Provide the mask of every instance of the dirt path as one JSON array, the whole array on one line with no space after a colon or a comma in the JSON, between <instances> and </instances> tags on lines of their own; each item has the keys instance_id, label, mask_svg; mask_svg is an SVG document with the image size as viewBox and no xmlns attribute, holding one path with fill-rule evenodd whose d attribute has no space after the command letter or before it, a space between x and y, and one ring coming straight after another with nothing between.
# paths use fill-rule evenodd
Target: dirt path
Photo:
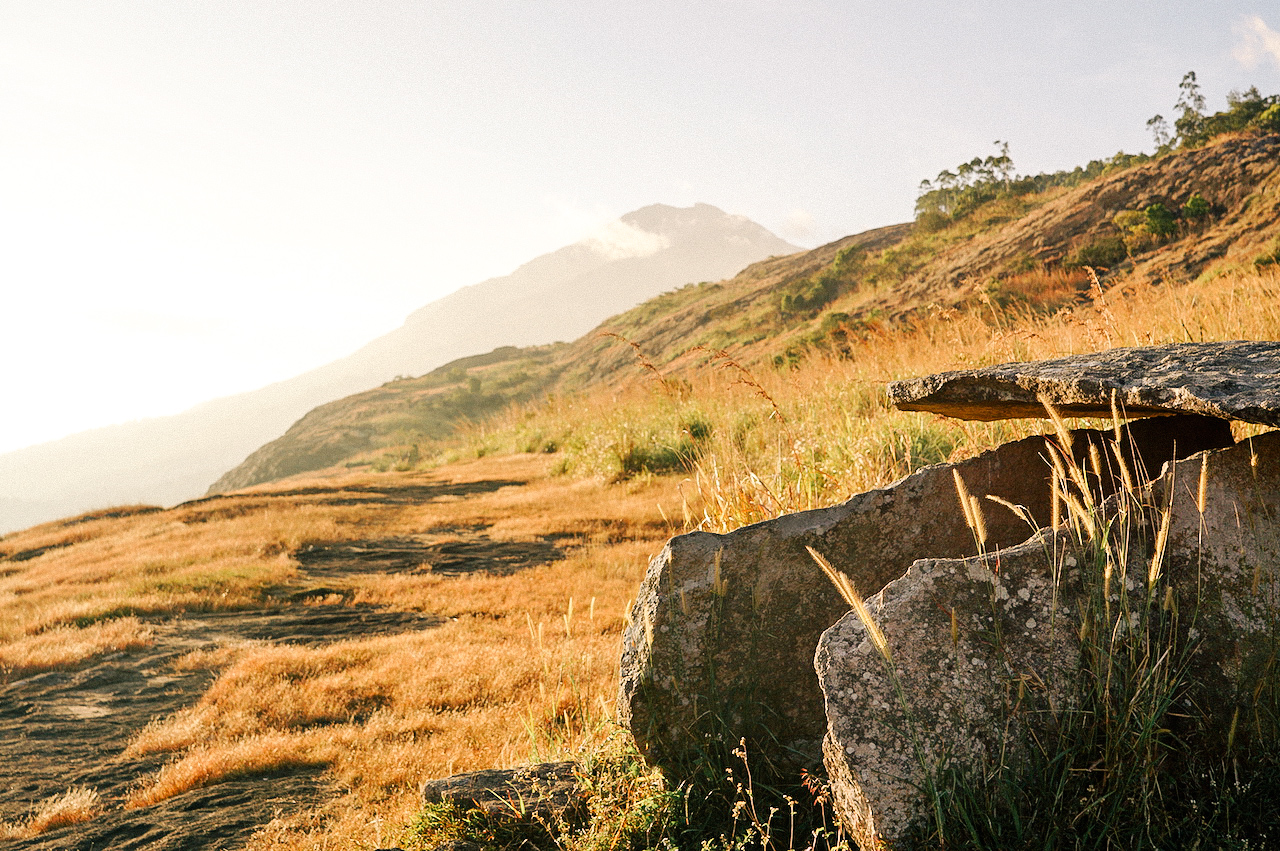
<instances>
[{"instance_id":1,"label":"dirt path","mask_svg":"<svg viewBox=\"0 0 1280 851\"><path fill-rule=\"evenodd\" d=\"M0 685L0 820L22 822L38 802L80 785L98 790L108 811L91 821L46 832L35 839L0 841L0 849L227 849L242 846L254 830L278 815L319 803L327 794L321 770L305 770L236 779L192 790L145 809L122 810L123 798L170 757L161 755L132 759L121 755L129 740L148 723L196 702L214 680L211 671L177 671L171 662L192 650L243 640L320 644L338 640L411 632L433 627L442 621L432 615L345 604L314 605L314 598L333 598L325 583L358 574L428 570L449 576L481 571L505 574L558 559L562 553L553 540L513 543L490 540L481 525L453 532L446 541L426 535L313 546L295 555L303 568L295 590L274 609L223 613L195 613L156 622L154 643L146 649L100 656L76 670L47 672ZM417 491L372 492L358 497L380 502L462 498L523 482L495 481ZM234 503L218 497L185 506L187 512L235 510Z\"/></svg>"}]
</instances>

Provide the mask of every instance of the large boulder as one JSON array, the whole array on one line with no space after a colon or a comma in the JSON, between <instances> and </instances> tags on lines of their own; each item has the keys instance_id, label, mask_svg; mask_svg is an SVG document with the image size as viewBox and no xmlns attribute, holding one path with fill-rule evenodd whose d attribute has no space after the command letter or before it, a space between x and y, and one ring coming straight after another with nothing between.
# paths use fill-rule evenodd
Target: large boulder
<instances>
[{"instance_id":1,"label":"large boulder","mask_svg":"<svg viewBox=\"0 0 1280 851\"><path fill-rule=\"evenodd\" d=\"M850 612L823 634L814 662L825 694L828 726L824 751L835 813L854 841L863 851L892 846L929 813L926 781L945 756L953 764L988 764L1007 747L1005 713L1008 684L1026 676L1059 682L1073 670L1076 659L1072 601L1059 599L1051 563L1069 571L1078 567L1081 555L1069 546L1069 535L1038 538L984 557L964 559L922 559L866 602L871 617L883 633L886 653L882 655L862 621ZM1004 638L997 651L992 636Z\"/></svg>"},{"instance_id":2,"label":"large boulder","mask_svg":"<svg viewBox=\"0 0 1280 851\"><path fill-rule=\"evenodd\" d=\"M941 764L974 769L1017 758L1028 725L1043 725L1080 699L1081 625L1086 600L1097 600L1105 555L1099 543L1065 529L1042 530L1024 544L970 559L921 559L865 603L884 637L883 654L863 621L850 612L821 636L815 663L825 697L828 728L824 749L836 813L861 849L891 847L929 816L930 775ZM1127 558L1114 559L1105 628L1122 632L1145 622L1123 603L1126 594L1139 598L1151 587L1156 613L1187 654L1185 702L1178 707L1179 736L1206 748L1222 749L1229 736L1246 743L1259 678L1274 661L1280 596L1280 432L1272 432L1226 449L1206 452L1168 464L1153 483L1135 492L1118 494L1100 509L1115 537L1126 530ZM1025 695L1038 712L1019 714L1013 695Z\"/></svg>"},{"instance_id":3,"label":"large boulder","mask_svg":"<svg viewBox=\"0 0 1280 851\"><path fill-rule=\"evenodd\" d=\"M754 767L784 774L819 763L827 725L822 691L812 664L820 635L849 609L804 549L812 545L848 574L863 593L874 594L920 558L957 558L976 554L980 548L957 496L956 474L979 500L990 493L1024 509L1019 513L985 502L986 551L1017 545L1051 518L1051 490L1044 438L1017 441L963 462L928 467L889 486L858 495L839 506L790 515L723 534L697 532L673 538L651 564L635 601L622 646L619 719L630 728L643 754L674 773L715 741L734 743L745 737ZM1189 416L1134 423L1123 445L1132 465L1155 471L1176 455L1231 444L1230 428L1225 421ZM1107 441L1111 433L1081 430L1074 433L1071 454L1083 465L1091 447ZM1106 494L1119 487L1105 472L1099 489Z\"/></svg>"},{"instance_id":4,"label":"large boulder","mask_svg":"<svg viewBox=\"0 0 1280 851\"><path fill-rule=\"evenodd\" d=\"M1243 719L1255 715L1249 709L1275 661L1280 633L1280 434L1274 431L1244 440L1230 450L1200 454L1171 463L1152 487L1151 503L1167 507L1169 521L1161 568L1176 590L1179 610L1186 613L1197 656L1194 672L1204 736L1223 739L1237 710ZM1237 742L1247 742L1253 728L1247 724L1237 725Z\"/></svg>"},{"instance_id":5,"label":"large boulder","mask_svg":"<svg viewBox=\"0 0 1280 851\"><path fill-rule=\"evenodd\" d=\"M949 372L889 384L889 397L899 409L928 411L971 421L1046 416L1041 399L1046 399L1068 416L1112 416L1113 399L1123 417L1187 413L1280 427L1280 342L1237 341L1214 343L1190 343L1138 348L1123 348L1044 361L1006 364L983 369Z\"/></svg>"}]
</instances>

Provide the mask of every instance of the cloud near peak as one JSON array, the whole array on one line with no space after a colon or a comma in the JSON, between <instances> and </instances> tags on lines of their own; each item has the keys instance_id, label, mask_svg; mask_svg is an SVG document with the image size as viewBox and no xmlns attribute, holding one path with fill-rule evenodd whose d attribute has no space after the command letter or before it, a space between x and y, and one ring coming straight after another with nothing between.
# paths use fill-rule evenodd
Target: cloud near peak
<instances>
[{"instance_id":1,"label":"cloud near peak","mask_svg":"<svg viewBox=\"0 0 1280 851\"><path fill-rule=\"evenodd\" d=\"M1234 27L1238 40L1233 50L1233 55L1240 63L1249 68L1268 62L1280 67L1280 33L1270 28L1266 22L1257 14L1244 19Z\"/></svg>"},{"instance_id":2,"label":"cloud near peak","mask_svg":"<svg viewBox=\"0 0 1280 851\"><path fill-rule=\"evenodd\" d=\"M649 256L669 246L671 242L667 236L651 233L640 228L621 221L615 220L600 228L583 242L610 260Z\"/></svg>"}]
</instances>

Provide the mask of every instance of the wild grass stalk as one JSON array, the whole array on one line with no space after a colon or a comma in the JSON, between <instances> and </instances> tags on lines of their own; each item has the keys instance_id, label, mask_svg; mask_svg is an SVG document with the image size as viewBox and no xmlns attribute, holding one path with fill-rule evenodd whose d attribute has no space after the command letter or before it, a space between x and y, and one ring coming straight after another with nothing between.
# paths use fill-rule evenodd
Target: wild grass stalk
<instances>
[{"instance_id":1,"label":"wild grass stalk","mask_svg":"<svg viewBox=\"0 0 1280 851\"><path fill-rule=\"evenodd\" d=\"M100 814L105 809L98 790L83 786L73 786L64 793L47 798L36 806L25 821L13 822L0 821L0 840L28 840L55 829L88 821Z\"/></svg>"},{"instance_id":2,"label":"wild grass stalk","mask_svg":"<svg viewBox=\"0 0 1280 851\"><path fill-rule=\"evenodd\" d=\"M1118 469L1104 471L1100 449L1086 454L1083 466L1070 455L1071 437L1059 412L1046 405L1057 434L1049 442L1054 465L1053 484L1069 513L1063 519L1085 556L1071 571L1055 570L1059 592L1077 617L1079 664L1075 680L1020 694L1017 710L1027 737L1015 751L1023 755L1018 761L949 768L930 778L925 788L943 815L936 826L919 837L920 846L974 849L1045 848L1088 849L1194 847L1252 848L1260 837L1280 829L1277 805L1260 797L1259 790L1275 788L1276 749L1270 744L1249 760L1236 751L1222 755L1205 746L1203 709L1191 701L1197 693L1192 672L1196 611L1179 611L1171 576L1165 568L1172 505L1152 501L1141 477L1125 468L1119 429L1112 447ZM1104 504L1098 487L1104 472L1122 483L1120 491ZM1203 516L1208 460L1201 465L1195 504ZM1064 690L1072 697L1063 706L1045 702L1039 695ZM1265 720L1265 740L1274 743L1280 730L1273 715ZM1268 670L1258 681L1258 691L1276 689L1274 673ZM1240 713L1237 709L1225 738L1232 742Z\"/></svg>"}]
</instances>

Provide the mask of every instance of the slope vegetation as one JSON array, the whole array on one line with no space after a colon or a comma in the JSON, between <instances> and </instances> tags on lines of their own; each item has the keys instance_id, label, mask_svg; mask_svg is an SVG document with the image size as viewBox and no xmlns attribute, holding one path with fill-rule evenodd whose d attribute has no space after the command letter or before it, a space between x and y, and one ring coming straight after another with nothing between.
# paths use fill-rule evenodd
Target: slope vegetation
<instances>
[{"instance_id":1,"label":"slope vegetation","mask_svg":"<svg viewBox=\"0 0 1280 851\"><path fill-rule=\"evenodd\" d=\"M672 290L612 318L572 344L524 350L505 348L317 408L216 482L211 492L231 490L337 464L413 468L443 438L514 403L634 383L645 374L636 368L638 354L649 369L685 379L712 360L750 368L792 366L813 355L846 356L858 342L918 323L927 314L992 303L1044 314L1087 300L1096 274L1104 285L1114 282L1182 282L1270 256L1280 236L1280 134L1241 134L1135 165L1119 164L1081 185L997 196L967 213L941 222L896 225L845 238L817 249L755 263L731 279Z\"/></svg>"}]
</instances>

